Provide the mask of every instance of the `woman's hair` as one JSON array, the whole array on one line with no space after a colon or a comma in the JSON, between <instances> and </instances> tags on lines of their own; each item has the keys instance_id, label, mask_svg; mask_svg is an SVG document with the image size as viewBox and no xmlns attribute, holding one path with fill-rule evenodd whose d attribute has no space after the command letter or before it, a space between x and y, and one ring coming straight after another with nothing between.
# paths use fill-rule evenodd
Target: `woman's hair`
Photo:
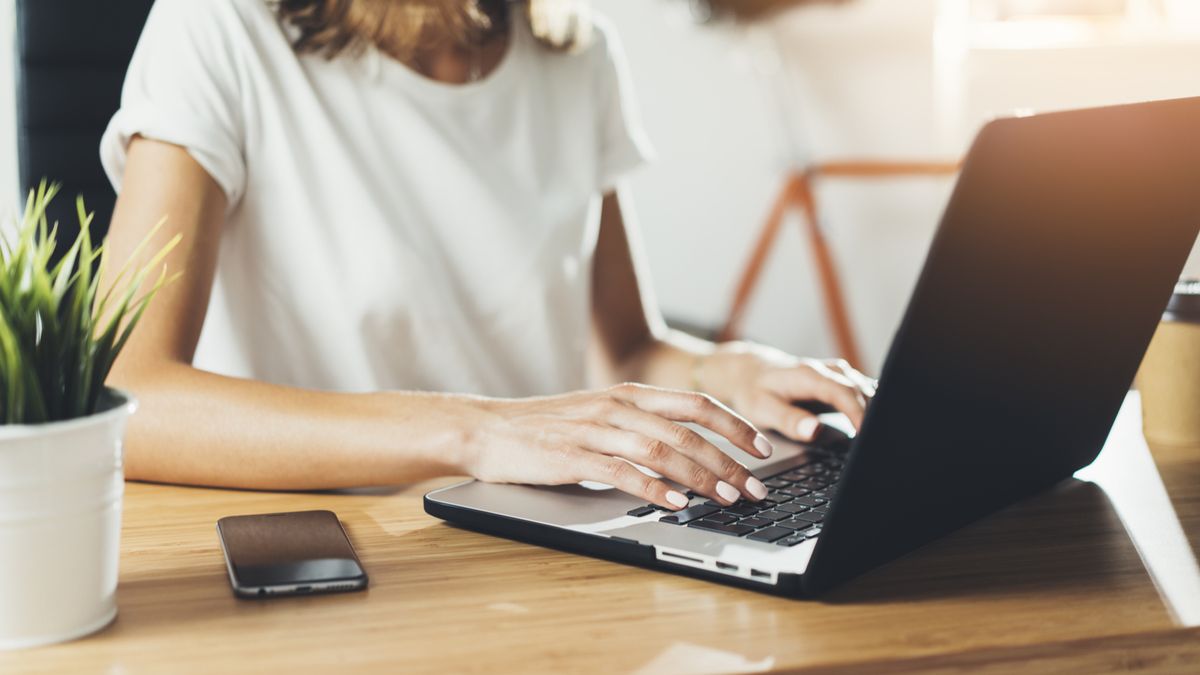
<instances>
[{"instance_id":1,"label":"woman's hair","mask_svg":"<svg viewBox=\"0 0 1200 675\"><path fill-rule=\"evenodd\" d=\"M506 30L512 17L518 15L529 24L533 34L541 44L555 51L569 51L583 46L589 38L591 29L586 0L276 0L276 13L300 32L293 45L298 53L318 53L329 59L347 52L356 53L368 45L373 45L394 57L407 58L429 49L448 45L467 48L480 45Z\"/></svg>"}]
</instances>

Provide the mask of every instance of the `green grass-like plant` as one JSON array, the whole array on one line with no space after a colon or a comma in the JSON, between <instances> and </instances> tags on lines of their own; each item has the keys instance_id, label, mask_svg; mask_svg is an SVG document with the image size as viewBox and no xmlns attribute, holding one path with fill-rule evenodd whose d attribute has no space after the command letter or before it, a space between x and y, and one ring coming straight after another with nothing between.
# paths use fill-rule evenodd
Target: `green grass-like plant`
<instances>
[{"instance_id":1,"label":"green grass-like plant","mask_svg":"<svg viewBox=\"0 0 1200 675\"><path fill-rule=\"evenodd\" d=\"M81 232L69 248L55 263L58 228L48 223L47 209L60 186L44 182L35 190L30 191L23 216L14 232L0 232L0 424L34 424L85 417L96 412L108 373L156 293L179 275L168 277L164 259L180 241L178 234L138 269L130 269L166 220L155 225L112 279L107 291L100 294L100 279L105 270L108 256L104 247L93 243L89 229L95 213L87 213L81 196L76 202ZM150 290L138 295L140 288L158 271Z\"/></svg>"}]
</instances>

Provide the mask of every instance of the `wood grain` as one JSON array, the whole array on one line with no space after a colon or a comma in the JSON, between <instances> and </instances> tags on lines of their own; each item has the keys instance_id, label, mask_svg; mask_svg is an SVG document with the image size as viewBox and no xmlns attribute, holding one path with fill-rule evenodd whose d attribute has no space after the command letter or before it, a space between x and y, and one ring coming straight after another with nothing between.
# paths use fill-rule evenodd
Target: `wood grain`
<instances>
[{"instance_id":1,"label":"wood grain","mask_svg":"<svg viewBox=\"0 0 1200 675\"><path fill-rule=\"evenodd\" d=\"M1157 453L1158 472L1138 432L1137 410L1126 410L1089 482L1075 481L963 530L816 601L794 601L491 538L442 524L422 513L420 496L437 483L348 494L281 494L129 484L125 504L118 620L102 633L73 643L0 655L0 673L427 672L654 672L802 671L895 673L976 671L986 673L1200 672L1200 633L1193 618L1200 612L1194 551L1200 542L1200 448ZM213 525L223 515L331 508L344 520L373 582L364 593L256 601L233 599ZM1147 531L1126 530L1131 522Z\"/></svg>"}]
</instances>

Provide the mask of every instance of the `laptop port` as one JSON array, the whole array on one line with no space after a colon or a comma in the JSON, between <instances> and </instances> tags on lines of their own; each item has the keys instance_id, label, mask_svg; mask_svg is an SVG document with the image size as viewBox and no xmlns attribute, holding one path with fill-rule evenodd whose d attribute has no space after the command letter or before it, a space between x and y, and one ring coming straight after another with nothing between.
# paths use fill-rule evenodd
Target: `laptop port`
<instances>
[{"instance_id":1,"label":"laptop port","mask_svg":"<svg viewBox=\"0 0 1200 675\"><path fill-rule=\"evenodd\" d=\"M720 570L732 571L736 571L739 569L738 566L733 564L717 561L715 566Z\"/></svg>"},{"instance_id":2,"label":"laptop port","mask_svg":"<svg viewBox=\"0 0 1200 675\"><path fill-rule=\"evenodd\" d=\"M664 550L659 554L665 558L673 558L690 562L691 563L703 565L703 560L696 558L683 555L672 551Z\"/></svg>"},{"instance_id":3,"label":"laptop port","mask_svg":"<svg viewBox=\"0 0 1200 675\"><path fill-rule=\"evenodd\" d=\"M771 577L770 573L756 569L751 569L750 572L751 576L755 578L769 578Z\"/></svg>"}]
</instances>

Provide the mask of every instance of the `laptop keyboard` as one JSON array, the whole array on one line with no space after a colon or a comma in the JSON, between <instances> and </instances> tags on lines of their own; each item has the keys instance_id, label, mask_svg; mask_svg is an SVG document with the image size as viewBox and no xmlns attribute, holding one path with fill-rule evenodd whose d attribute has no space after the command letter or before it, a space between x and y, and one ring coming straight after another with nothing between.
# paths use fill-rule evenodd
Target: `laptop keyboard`
<instances>
[{"instance_id":1,"label":"laptop keyboard","mask_svg":"<svg viewBox=\"0 0 1200 675\"><path fill-rule=\"evenodd\" d=\"M803 464L790 468L763 481L770 492L762 502L740 501L728 507L711 500L664 515L658 522L689 527L789 547L819 536L829 503L833 496L844 465L840 457L815 457ZM656 505L647 505L629 510L628 515L640 517L664 510Z\"/></svg>"}]
</instances>

